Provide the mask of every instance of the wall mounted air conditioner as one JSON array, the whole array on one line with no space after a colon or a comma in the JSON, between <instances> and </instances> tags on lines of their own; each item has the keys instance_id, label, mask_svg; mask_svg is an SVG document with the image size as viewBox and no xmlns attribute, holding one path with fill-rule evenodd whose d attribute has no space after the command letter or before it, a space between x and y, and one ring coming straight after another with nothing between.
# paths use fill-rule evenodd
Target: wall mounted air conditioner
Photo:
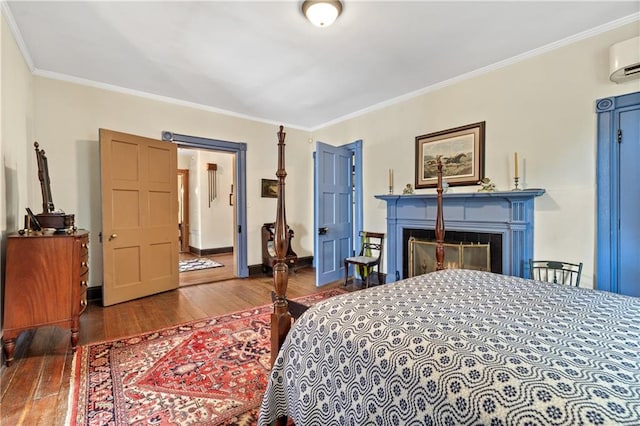
<instances>
[{"instance_id":1,"label":"wall mounted air conditioner","mask_svg":"<svg viewBox=\"0 0 640 426\"><path fill-rule=\"evenodd\" d=\"M640 78L640 36L611 45L609 52L610 76L610 80L616 83L620 83L634 79Z\"/></svg>"}]
</instances>

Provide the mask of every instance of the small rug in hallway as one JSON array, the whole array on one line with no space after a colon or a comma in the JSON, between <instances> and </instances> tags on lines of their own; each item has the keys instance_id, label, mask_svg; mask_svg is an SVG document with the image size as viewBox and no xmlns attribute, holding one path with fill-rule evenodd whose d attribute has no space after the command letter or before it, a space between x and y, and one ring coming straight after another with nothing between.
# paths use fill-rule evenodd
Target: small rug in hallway
<instances>
[{"instance_id":1,"label":"small rug in hallway","mask_svg":"<svg viewBox=\"0 0 640 426\"><path fill-rule=\"evenodd\" d=\"M220 267L224 266L223 264L214 260L207 258L197 258L179 261L179 272L184 272L212 268Z\"/></svg>"},{"instance_id":2,"label":"small rug in hallway","mask_svg":"<svg viewBox=\"0 0 640 426\"><path fill-rule=\"evenodd\" d=\"M119 425L140 424L174 425L191 424L224 425L253 425L257 423L257 415L270 370L270 315L273 310L272 304L224 315L191 322L135 336L78 347L73 363L68 418L71 425ZM337 287L294 300L309 305L346 292Z\"/></svg>"}]
</instances>

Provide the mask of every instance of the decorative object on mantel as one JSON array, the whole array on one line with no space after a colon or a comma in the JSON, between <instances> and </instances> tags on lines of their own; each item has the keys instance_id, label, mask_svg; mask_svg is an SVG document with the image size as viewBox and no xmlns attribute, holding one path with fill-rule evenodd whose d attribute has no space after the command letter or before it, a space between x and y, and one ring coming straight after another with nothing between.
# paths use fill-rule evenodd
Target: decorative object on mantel
<instances>
[{"instance_id":1,"label":"decorative object on mantel","mask_svg":"<svg viewBox=\"0 0 640 426\"><path fill-rule=\"evenodd\" d=\"M442 185L443 193L447 193L449 191L450 187L450 186L443 178Z\"/></svg>"},{"instance_id":2,"label":"decorative object on mantel","mask_svg":"<svg viewBox=\"0 0 640 426\"><path fill-rule=\"evenodd\" d=\"M482 186L481 187L478 191L479 192L494 192L496 188L494 183L492 183L490 178L486 177L482 179L477 183Z\"/></svg>"},{"instance_id":3,"label":"decorative object on mantel","mask_svg":"<svg viewBox=\"0 0 640 426\"><path fill-rule=\"evenodd\" d=\"M522 189L518 187L519 178L518 173L518 154L516 151L514 154L514 186L513 191L518 191Z\"/></svg>"},{"instance_id":4,"label":"decorative object on mantel","mask_svg":"<svg viewBox=\"0 0 640 426\"><path fill-rule=\"evenodd\" d=\"M436 187L436 159L440 157L443 164L443 176L451 186L474 185L484 177L484 147L485 121L423 135L416 137L416 174L415 189Z\"/></svg>"},{"instance_id":5,"label":"decorative object on mantel","mask_svg":"<svg viewBox=\"0 0 640 426\"><path fill-rule=\"evenodd\" d=\"M389 169L388 174L388 184L389 194L393 194L393 169Z\"/></svg>"},{"instance_id":6,"label":"decorative object on mantel","mask_svg":"<svg viewBox=\"0 0 640 426\"><path fill-rule=\"evenodd\" d=\"M409 195L414 193L414 190L411 184L409 183L408 183L403 190L403 195Z\"/></svg>"},{"instance_id":7,"label":"decorative object on mantel","mask_svg":"<svg viewBox=\"0 0 640 426\"><path fill-rule=\"evenodd\" d=\"M523 189L521 188L519 188L518 185L519 177L516 176L514 179L514 189L513 187L512 191L519 191Z\"/></svg>"}]
</instances>

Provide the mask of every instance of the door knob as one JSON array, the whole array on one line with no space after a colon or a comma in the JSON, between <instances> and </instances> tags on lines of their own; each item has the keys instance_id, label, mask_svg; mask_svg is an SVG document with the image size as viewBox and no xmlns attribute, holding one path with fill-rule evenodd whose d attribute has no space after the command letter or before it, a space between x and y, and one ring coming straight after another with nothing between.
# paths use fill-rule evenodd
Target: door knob
<instances>
[{"instance_id":1,"label":"door knob","mask_svg":"<svg viewBox=\"0 0 640 426\"><path fill-rule=\"evenodd\" d=\"M109 241L113 240L113 239L117 238L117 234L114 233L109 236Z\"/></svg>"},{"instance_id":2,"label":"door knob","mask_svg":"<svg viewBox=\"0 0 640 426\"><path fill-rule=\"evenodd\" d=\"M318 233L319 235L323 235L327 234L327 233L329 229L328 227L323 227L318 229Z\"/></svg>"}]
</instances>

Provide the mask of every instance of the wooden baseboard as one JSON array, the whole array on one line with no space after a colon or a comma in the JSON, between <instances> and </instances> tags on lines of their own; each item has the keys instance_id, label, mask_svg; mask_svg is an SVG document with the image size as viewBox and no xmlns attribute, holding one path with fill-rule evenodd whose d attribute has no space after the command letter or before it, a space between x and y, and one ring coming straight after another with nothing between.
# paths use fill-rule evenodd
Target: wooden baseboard
<instances>
[{"instance_id":1,"label":"wooden baseboard","mask_svg":"<svg viewBox=\"0 0 640 426\"><path fill-rule=\"evenodd\" d=\"M201 249L190 246L189 251L190 253L199 256L205 256L209 255L229 253L233 253L233 247L224 247L205 249Z\"/></svg>"},{"instance_id":2,"label":"wooden baseboard","mask_svg":"<svg viewBox=\"0 0 640 426\"><path fill-rule=\"evenodd\" d=\"M313 265L313 256L308 256L304 257L299 257L296 262L296 268L308 267L312 267Z\"/></svg>"},{"instance_id":3,"label":"wooden baseboard","mask_svg":"<svg viewBox=\"0 0 640 426\"><path fill-rule=\"evenodd\" d=\"M292 268L293 270L304 267L309 267L313 266L313 256L309 256L305 257L298 257L296 260L295 266ZM249 268L249 277L265 275L262 263L257 265L249 265L248 270ZM271 275L271 271L269 267L267 273L267 274Z\"/></svg>"},{"instance_id":4,"label":"wooden baseboard","mask_svg":"<svg viewBox=\"0 0 640 426\"><path fill-rule=\"evenodd\" d=\"M91 302L96 301L98 301L101 305L102 303L102 285L97 286L87 287L87 300Z\"/></svg>"}]
</instances>

